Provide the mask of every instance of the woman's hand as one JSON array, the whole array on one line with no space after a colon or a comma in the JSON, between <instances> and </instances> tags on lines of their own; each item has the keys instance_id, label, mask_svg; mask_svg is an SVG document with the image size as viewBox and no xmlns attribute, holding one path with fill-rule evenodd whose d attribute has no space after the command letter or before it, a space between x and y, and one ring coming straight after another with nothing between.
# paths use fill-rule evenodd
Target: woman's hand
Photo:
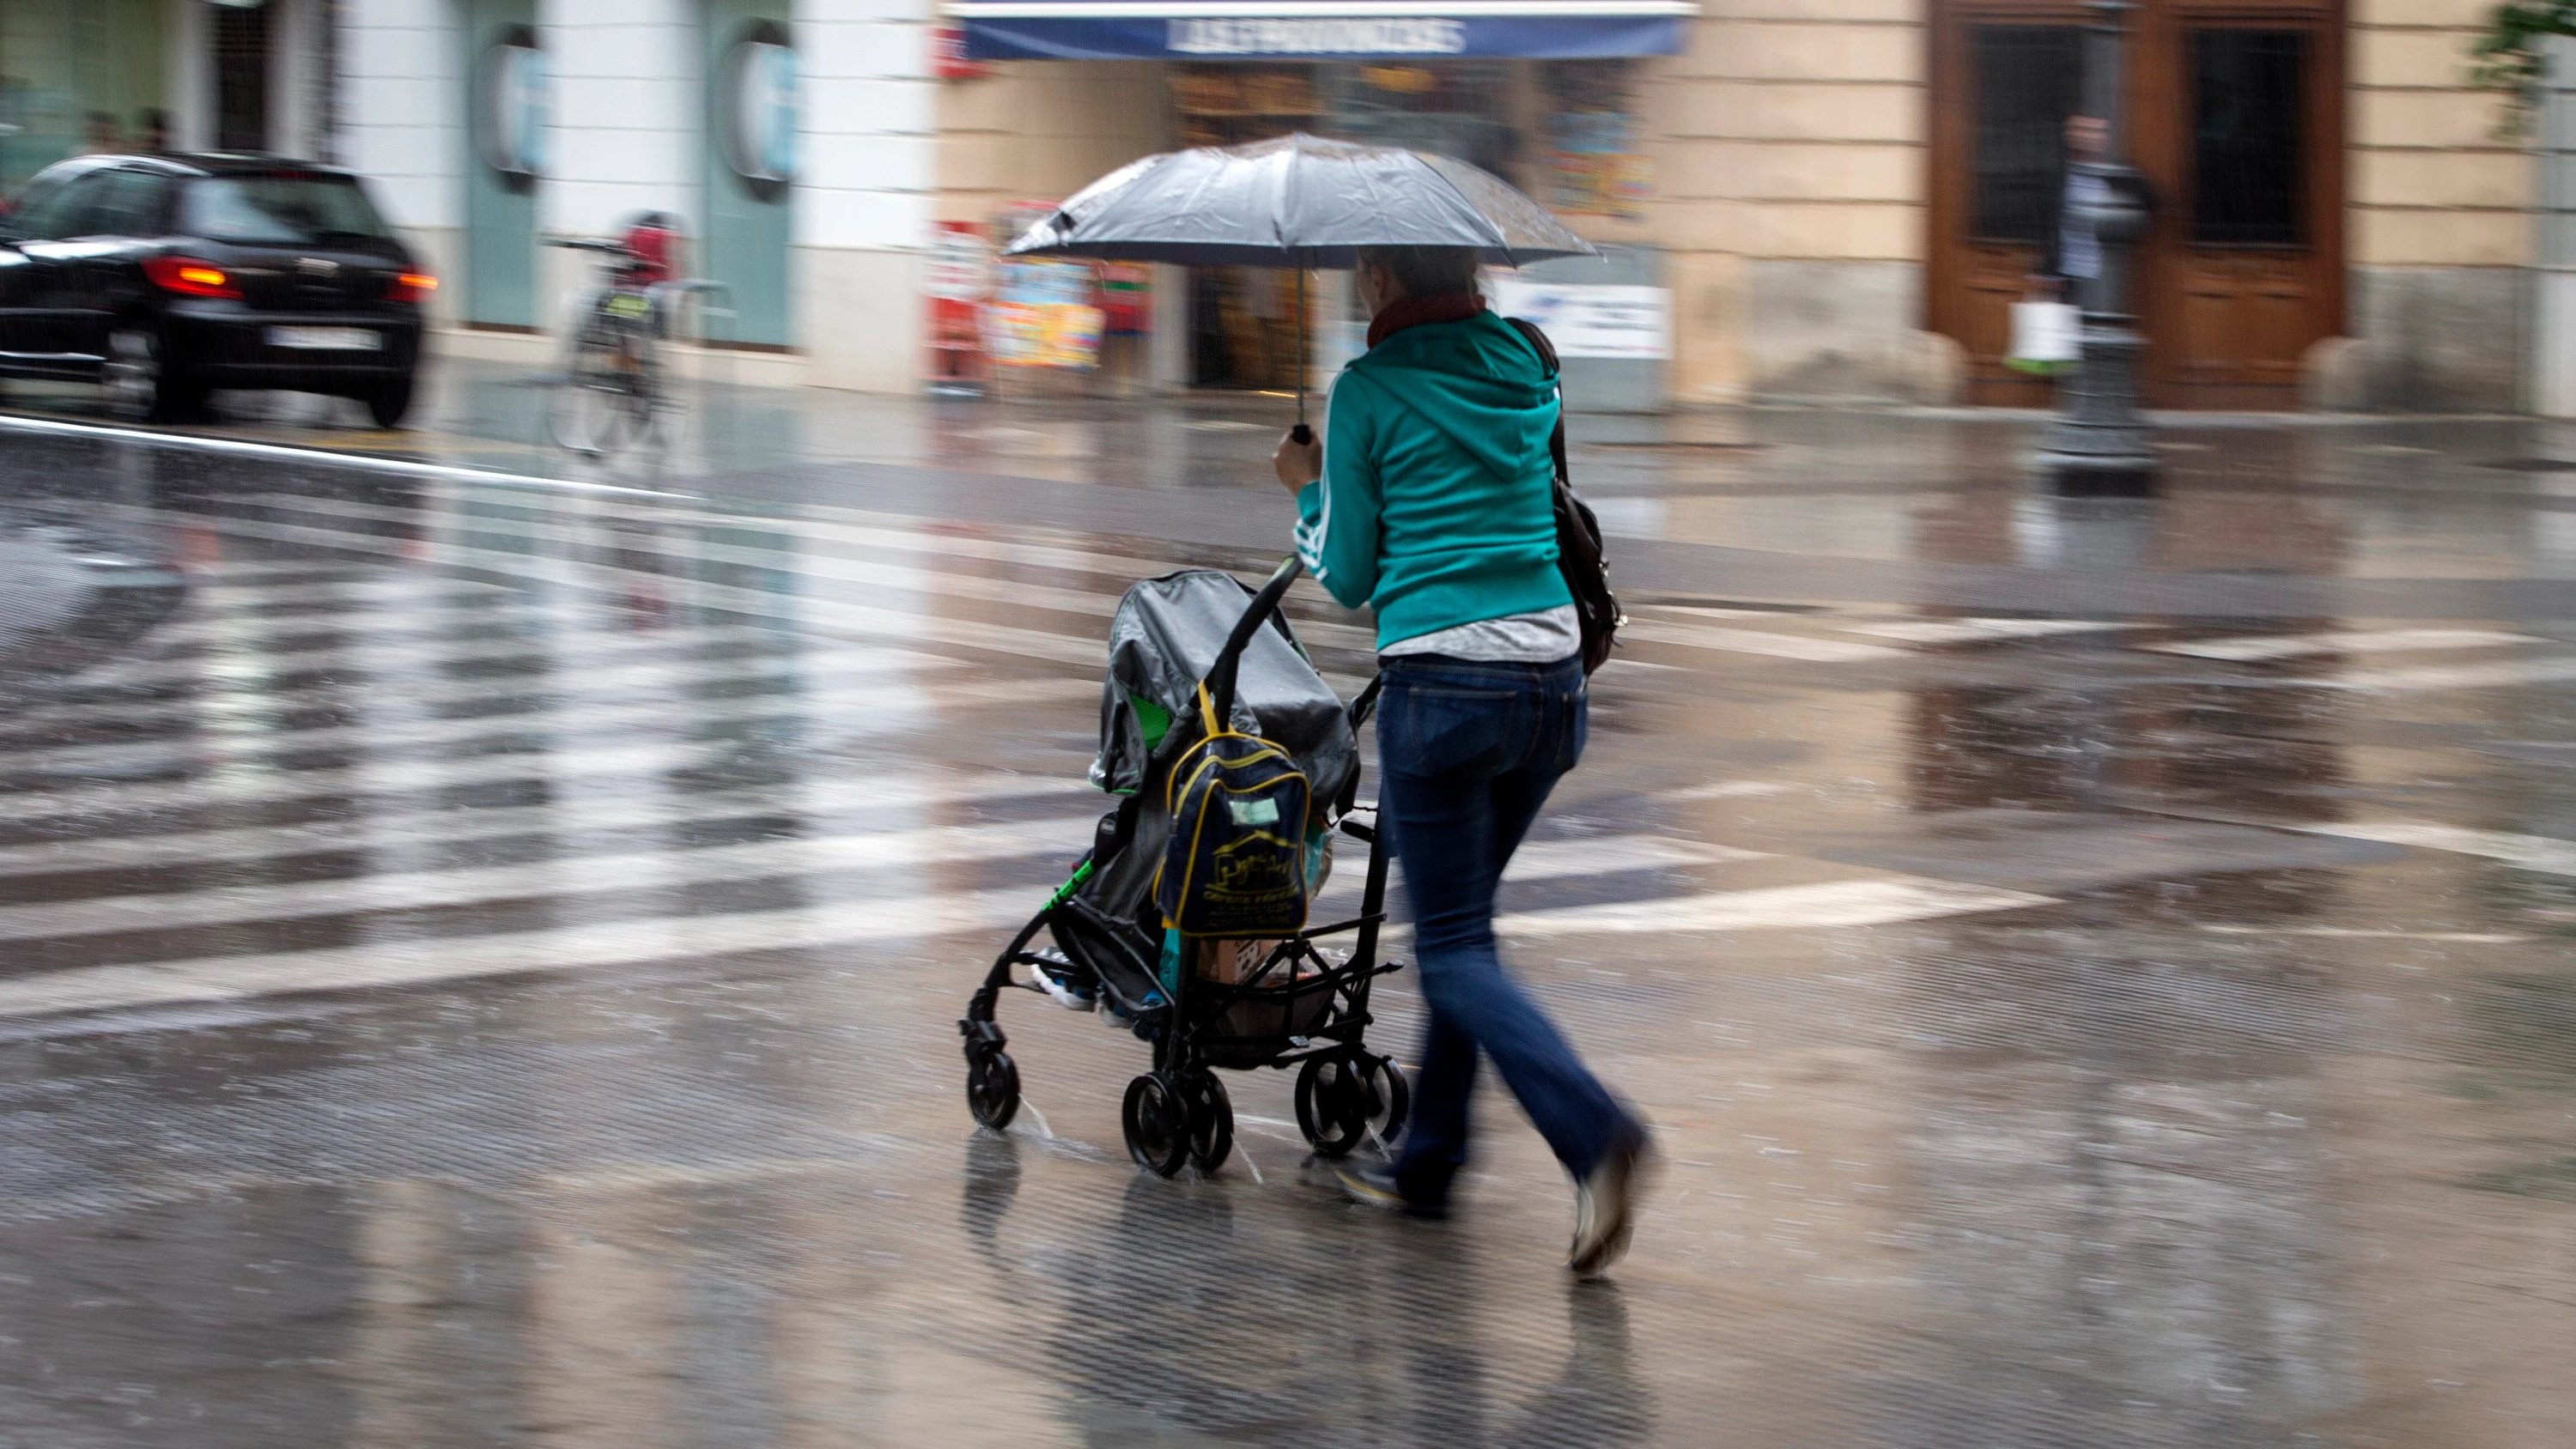
<instances>
[{"instance_id":1,"label":"woman's hand","mask_svg":"<svg viewBox=\"0 0 2576 1449\"><path fill-rule=\"evenodd\" d=\"M1293 494L1300 492L1304 486L1320 477L1322 465L1322 445L1309 428L1307 440L1301 443L1295 437L1295 429L1282 436L1272 460L1275 474L1283 486Z\"/></svg>"}]
</instances>

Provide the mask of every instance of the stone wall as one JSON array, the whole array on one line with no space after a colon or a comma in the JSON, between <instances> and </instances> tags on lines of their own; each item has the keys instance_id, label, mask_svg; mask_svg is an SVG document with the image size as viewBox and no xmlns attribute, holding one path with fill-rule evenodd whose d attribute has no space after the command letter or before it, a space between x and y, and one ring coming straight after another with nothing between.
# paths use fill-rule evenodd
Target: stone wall
<instances>
[{"instance_id":1,"label":"stone wall","mask_svg":"<svg viewBox=\"0 0 2576 1449\"><path fill-rule=\"evenodd\" d=\"M1711 0L1686 54L1649 63L1644 108L1658 187L1646 238L1667 248L1677 308L1673 400L1684 403L1763 398L1943 401L1955 370L1946 342L1921 332L1927 112L1924 11L1920 0Z\"/></svg>"},{"instance_id":2,"label":"stone wall","mask_svg":"<svg viewBox=\"0 0 2576 1449\"><path fill-rule=\"evenodd\" d=\"M2497 134L2505 113L2499 96L2467 88L2468 50L2489 0L2353 0L2347 61L2348 212L2346 333L2359 343L2319 354L2325 374L2313 395L2333 405L2367 411L2511 411L2522 407L2531 234L2532 166L2521 140Z\"/></svg>"}]
</instances>

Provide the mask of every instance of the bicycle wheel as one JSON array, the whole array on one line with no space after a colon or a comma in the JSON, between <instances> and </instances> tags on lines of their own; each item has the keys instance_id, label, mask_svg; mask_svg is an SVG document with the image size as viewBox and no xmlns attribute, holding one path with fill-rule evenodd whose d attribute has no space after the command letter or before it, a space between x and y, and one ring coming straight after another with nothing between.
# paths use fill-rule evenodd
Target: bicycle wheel
<instances>
[{"instance_id":1,"label":"bicycle wheel","mask_svg":"<svg viewBox=\"0 0 2576 1449\"><path fill-rule=\"evenodd\" d=\"M550 398L550 423L556 443L570 451L594 458L624 447L640 432L639 419L649 418L650 393L639 383L643 373L617 335L601 330L586 335L572 352Z\"/></svg>"}]
</instances>

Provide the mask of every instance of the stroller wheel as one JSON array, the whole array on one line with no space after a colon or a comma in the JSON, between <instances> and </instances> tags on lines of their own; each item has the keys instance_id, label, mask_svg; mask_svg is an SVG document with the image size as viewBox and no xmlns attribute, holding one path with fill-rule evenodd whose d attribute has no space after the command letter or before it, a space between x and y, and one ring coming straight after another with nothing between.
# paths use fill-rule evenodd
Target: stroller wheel
<instances>
[{"instance_id":1,"label":"stroller wheel","mask_svg":"<svg viewBox=\"0 0 2576 1449\"><path fill-rule=\"evenodd\" d=\"M1192 1125L1187 1096L1168 1073L1156 1072L1137 1076L1129 1084L1122 1107L1122 1126L1126 1144L1135 1162L1165 1178L1177 1174L1191 1154Z\"/></svg>"},{"instance_id":2,"label":"stroller wheel","mask_svg":"<svg viewBox=\"0 0 2576 1449\"><path fill-rule=\"evenodd\" d=\"M1392 1061L1359 1050L1308 1059L1301 1068L1295 1088L1295 1107L1302 1132L1318 1154L1331 1159L1346 1156L1374 1134L1383 1145L1393 1145L1409 1114L1409 1087Z\"/></svg>"},{"instance_id":3,"label":"stroller wheel","mask_svg":"<svg viewBox=\"0 0 2576 1449\"><path fill-rule=\"evenodd\" d=\"M1021 1102L1021 1089L1015 1063L1005 1051L992 1050L975 1053L970 1059L967 1095L972 1113L980 1124L995 1131L1004 1130L1014 1118Z\"/></svg>"},{"instance_id":4,"label":"stroller wheel","mask_svg":"<svg viewBox=\"0 0 2576 1449\"><path fill-rule=\"evenodd\" d=\"M1181 1085L1189 1112L1189 1158L1202 1172L1213 1173L1229 1157L1233 1141L1233 1115L1228 1092L1212 1071L1198 1070L1181 1077Z\"/></svg>"}]
</instances>

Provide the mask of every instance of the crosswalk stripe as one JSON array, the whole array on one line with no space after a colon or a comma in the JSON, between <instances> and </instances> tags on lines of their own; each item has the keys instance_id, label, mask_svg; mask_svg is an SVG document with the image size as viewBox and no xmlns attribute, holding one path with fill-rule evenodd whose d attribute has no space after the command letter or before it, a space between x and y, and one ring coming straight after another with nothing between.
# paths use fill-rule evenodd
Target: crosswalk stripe
<instances>
[{"instance_id":1,"label":"crosswalk stripe","mask_svg":"<svg viewBox=\"0 0 2576 1449\"><path fill-rule=\"evenodd\" d=\"M1622 639L1815 662L1855 662L1907 657L1904 650L1851 641L1723 627L1633 619L1619 630Z\"/></svg>"},{"instance_id":2,"label":"crosswalk stripe","mask_svg":"<svg viewBox=\"0 0 2576 1449\"><path fill-rule=\"evenodd\" d=\"M776 814L807 819L1093 793L1080 779L1030 776L988 776L948 782L887 778L806 780L781 788L677 794L582 794L536 806L377 808L359 816L292 825L235 827L148 835L96 837L0 847L0 877L209 864L244 865L267 859L357 850L380 852L453 845L537 833L565 836L620 830L654 830L724 819Z\"/></svg>"},{"instance_id":3,"label":"crosswalk stripe","mask_svg":"<svg viewBox=\"0 0 2576 1449\"><path fill-rule=\"evenodd\" d=\"M684 576L629 569L592 560L554 558L498 552L471 552L470 558L450 560L475 569L555 585L610 592L632 580L649 580L678 594L695 607L781 619L818 634L846 628L870 636L940 644L1061 663L1096 666L1104 655L1105 637L1048 632L974 620L961 620L813 596L747 588ZM397 557L411 547L409 543L318 527L208 515L202 525L241 536Z\"/></svg>"},{"instance_id":4,"label":"crosswalk stripe","mask_svg":"<svg viewBox=\"0 0 2576 1449\"><path fill-rule=\"evenodd\" d=\"M2022 892L1918 879L1868 879L1690 895L1661 899L1588 905L1506 915L1497 926L1511 937L1536 939L1584 934L1620 934L1862 926L2053 904L2053 898Z\"/></svg>"},{"instance_id":5,"label":"crosswalk stripe","mask_svg":"<svg viewBox=\"0 0 2576 1449\"><path fill-rule=\"evenodd\" d=\"M148 963L74 968L0 981L0 1019L422 984L892 940L922 940L1007 929L1029 918L1043 894L1024 888L906 896L707 916L668 917L495 934ZM1872 880L1697 895L1675 901L1571 907L1507 914L1499 925L1513 937L1868 925L2049 904L2050 897L1929 881ZM960 954L959 990L970 988L978 961Z\"/></svg>"},{"instance_id":6,"label":"crosswalk stripe","mask_svg":"<svg viewBox=\"0 0 2576 1449\"><path fill-rule=\"evenodd\" d=\"M2528 871L2576 877L2576 843L2538 836L2414 822L2338 822L2328 823L2287 824L2284 828L2309 833L2340 836L2490 858Z\"/></svg>"},{"instance_id":7,"label":"crosswalk stripe","mask_svg":"<svg viewBox=\"0 0 2576 1449\"><path fill-rule=\"evenodd\" d=\"M1760 797L1786 793L1791 787L1783 783L1769 781L1729 780L1679 788L1662 792L1656 797L1667 802L1684 803L1715 799Z\"/></svg>"},{"instance_id":8,"label":"crosswalk stripe","mask_svg":"<svg viewBox=\"0 0 2576 1449\"><path fill-rule=\"evenodd\" d=\"M2381 692L2399 692L2420 690L2498 688L2576 680L2576 657L2555 658L2462 665L2446 665L2357 670L2338 676L2258 681L2279 686Z\"/></svg>"},{"instance_id":9,"label":"crosswalk stripe","mask_svg":"<svg viewBox=\"0 0 2576 1449\"><path fill-rule=\"evenodd\" d=\"M613 627L581 628L569 625L487 639L455 640L452 621L445 635L423 631L419 644L379 639L339 640L299 647L267 648L255 640L234 640L212 649L183 656L137 658L83 672L63 687L67 691L197 680L211 673L235 673L254 666L265 675L311 672L335 667L385 669L401 665L423 669L517 658L590 660L643 651L680 650L734 643L769 642L794 648L800 642L777 631L741 625L685 626L649 631Z\"/></svg>"},{"instance_id":10,"label":"crosswalk stripe","mask_svg":"<svg viewBox=\"0 0 2576 1449\"><path fill-rule=\"evenodd\" d=\"M599 735L613 729L696 724L748 718L803 718L826 724L909 713L918 703L938 701L936 690L915 690L882 677L873 686L815 688L682 702L665 695L620 703L591 699L537 710L457 716L418 716L296 729L263 728L237 735L202 729L179 738L10 750L0 744L0 774L31 769L63 770L162 763L175 767L216 764L235 765L343 745L364 746L377 755L399 748L441 745L502 735L552 733L569 739ZM1097 698L1098 687L1068 680L1026 680L1026 696L1031 704ZM829 656L801 660L832 678L842 673Z\"/></svg>"},{"instance_id":11,"label":"crosswalk stripe","mask_svg":"<svg viewBox=\"0 0 2576 1449\"><path fill-rule=\"evenodd\" d=\"M700 536L681 540L646 534L619 537L621 548L690 564L707 561L783 568L806 578L864 585L871 589L937 595L1106 618L1113 615L1123 594L1076 589L946 569L880 563L807 549L761 549ZM1177 566L1165 562L1096 556L1016 546L962 548L949 536L902 535L893 530L845 528L819 530L780 529L781 534L814 533L875 548L899 548L936 557L975 557L1022 564L1033 562L1031 554L1061 553L1068 563L1080 559L1086 572L1108 563L1160 573ZM1295 629L1311 644L1354 649L1374 648L1374 631L1362 627L1299 619ZM509 533L557 544L580 544L596 541L596 528L570 522L516 521ZM271 501L320 515L381 516L377 507L334 500L280 496ZM742 519L707 525L717 532L746 532Z\"/></svg>"},{"instance_id":12,"label":"crosswalk stripe","mask_svg":"<svg viewBox=\"0 0 2576 1449\"><path fill-rule=\"evenodd\" d=\"M642 773L701 765L741 748L740 740L713 740L591 746L569 751L518 752L447 759L399 759L280 772L211 773L199 779L70 786L2 793L11 823L32 826L46 821L129 812L241 805L357 795L378 797L521 778L557 782L576 777ZM974 704L1019 705L1041 691L1024 679L907 690L903 701L931 710ZM1096 688L1065 680L1055 685L1066 699L1096 697Z\"/></svg>"},{"instance_id":13,"label":"crosswalk stripe","mask_svg":"<svg viewBox=\"0 0 2576 1449\"><path fill-rule=\"evenodd\" d=\"M213 693L195 697L199 728L179 741L136 741L0 750L0 772L39 770L72 772L169 760L181 768L223 766L300 753L334 744L426 744L545 732L594 733L583 721L611 716L630 721L651 721L651 705L669 725L830 708L841 722L902 715L961 687L920 684L867 653L790 656L747 656L690 669L665 661L653 667L662 691L628 699L574 690L531 711L403 721L379 700L380 717L369 722L280 731L265 720L229 722ZM520 676L515 690L489 679L472 699L548 695L550 678ZM1096 696L1096 688L1076 693L1071 681L1029 682L1031 700ZM337 692L359 695L403 686L406 680L366 677L335 682ZM691 699L682 690L786 684L787 688ZM247 687L225 693L266 704L292 696ZM394 707L417 712L423 702L406 690ZM991 688L989 681L962 687L970 698Z\"/></svg>"},{"instance_id":14,"label":"crosswalk stripe","mask_svg":"<svg viewBox=\"0 0 2576 1449\"><path fill-rule=\"evenodd\" d=\"M210 597L221 600L220 612L229 620L240 621L268 617L293 618L283 607L307 604L338 604L382 608L394 601L470 602L509 594L508 586L477 580L427 574L412 570L373 573L362 577L280 584L239 583L220 577L213 584L198 581L203 570L186 568L181 575L191 583L192 606L204 610Z\"/></svg>"},{"instance_id":15,"label":"crosswalk stripe","mask_svg":"<svg viewBox=\"0 0 2576 1449\"><path fill-rule=\"evenodd\" d=\"M1524 843L1514 855L1502 878L1511 884L1657 869L1680 869L1695 866L1770 858L1765 853L1648 835L1632 834ZM1349 862L1338 862L1321 896L1354 901L1364 892L1365 854L1358 854ZM1401 866L1391 864L1391 878L1401 878Z\"/></svg>"},{"instance_id":16,"label":"crosswalk stripe","mask_svg":"<svg viewBox=\"0 0 2576 1449\"><path fill-rule=\"evenodd\" d=\"M581 968L596 969L660 961L1000 930L1027 918L1043 900L1025 888L846 902L768 911L624 921L477 937L436 939L131 965L86 967L0 981L0 1018L219 1002L280 995L426 984ZM971 963L960 960L960 991L971 989Z\"/></svg>"},{"instance_id":17,"label":"crosswalk stripe","mask_svg":"<svg viewBox=\"0 0 2576 1449\"><path fill-rule=\"evenodd\" d=\"M942 826L672 849L561 856L511 865L382 872L348 878L0 906L0 940L31 940L107 932L137 932L279 921L367 912L448 908L520 899L659 890L761 878L952 864L1050 854L1068 862L1087 847L1096 812L988 825Z\"/></svg>"},{"instance_id":18,"label":"crosswalk stripe","mask_svg":"<svg viewBox=\"0 0 2576 1449\"><path fill-rule=\"evenodd\" d=\"M954 658L893 648L865 649L828 638L804 641L812 653L737 656L709 661L649 660L574 669L427 681L403 680L401 700L411 708L526 697L548 708L571 709L645 692L734 687L776 678L818 684L834 678L879 675L899 681L911 673L940 673L962 667ZM386 685L379 679L326 677L297 682L216 676L182 698L145 701L108 700L38 706L10 716L0 742L52 726L104 722L130 728L165 720L198 725L217 713L227 720L266 722L275 717L382 692ZM695 701L676 696L674 707L685 707Z\"/></svg>"},{"instance_id":19,"label":"crosswalk stripe","mask_svg":"<svg viewBox=\"0 0 2576 1449\"><path fill-rule=\"evenodd\" d=\"M714 528L741 531L760 529L898 552L1042 567L1130 580L1194 566L1179 559L1126 554L1076 547L1060 542L987 537L934 524L917 517L827 505L808 505L791 514L751 515L711 511L694 499L676 500L668 506L600 499L565 499L513 493L505 507L562 521L592 523L606 517L655 526ZM399 523L417 523L428 510L295 494L271 493L245 496L243 502L310 507L341 516ZM460 487L432 498L433 505L461 506L475 489Z\"/></svg>"},{"instance_id":20,"label":"crosswalk stripe","mask_svg":"<svg viewBox=\"0 0 2576 1449\"><path fill-rule=\"evenodd\" d=\"M2104 621L1966 617L1951 619L1906 620L1838 625L1845 631L1925 645L1996 642L2071 634L2121 631L2141 627L2137 624Z\"/></svg>"},{"instance_id":21,"label":"crosswalk stripe","mask_svg":"<svg viewBox=\"0 0 2576 1449\"><path fill-rule=\"evenodd\" d=\"M528 863L379 872L345 878L144 893L0 906L0 940L28 940L103 932L153 931L382 911L444 908L516 899L652 890L763 878L1038 857L1070 862L1087 847L1099 810L994 824L933 826L654 850L559 856ZM1760 858L1754 853L1643 835L1532 843L1517 854L1505 879L1523 882ZM1338 872L1327 893L1358 896L1365 870Z\"/></svg>"},{"instance_id":22,"label":"crosswalk stripe","mask_svg":"<svg viewBox=\"0 0 2576 1449\"><path fill-rule=\"evenodd\" d=\"M2225 661L2258 661L2328 654L2491 648L2556 642L2542 637L2488 630L2427 628L2234 638L2155 643L2142 647L2159 652Z\"/></svg>"}]
</instances>

